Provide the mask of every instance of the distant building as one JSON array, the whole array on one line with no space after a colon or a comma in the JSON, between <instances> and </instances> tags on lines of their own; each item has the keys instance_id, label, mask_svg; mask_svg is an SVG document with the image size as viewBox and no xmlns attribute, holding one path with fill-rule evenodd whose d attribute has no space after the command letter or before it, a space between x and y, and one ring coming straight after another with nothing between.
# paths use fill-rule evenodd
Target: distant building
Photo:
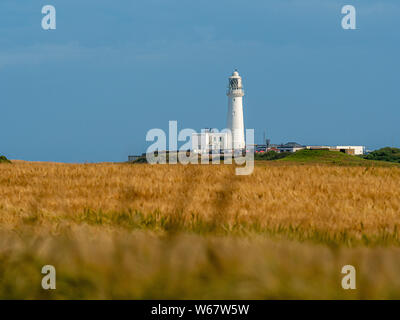
<instances>
[{"instance_id":1,"label":"distant building","mask_svg":"<svg viewBox=\"0 0 400 320\"><path fill-rule=\"evenodd\" d=\"M301 145L295 142L289 142L285 144L278 145L277 148L279 151L280 152L295 152L299 150L305 149L307 147L302 145Z\"/></svg>"},{"instance_id":2,"label":"distant building","mask_svg":"<svg viewBox=\"0 0 400 320\"><path fill-rule=\"evenodd\" d=\"M255 153L256 152L267 152L268 148L269 147L265 144L258 144L254 146Z\"/></svg>"},{"instance_id":3,"label":"distant building","mask_svg":"<svg viewBox=\"0 0 400 320\"><path fill-rule=\"evenodd\" d=\"M364 146L328 146L324 145L318 146L307 146L301 145L295 142L289 142L285 144L256 144L247 146L250 151L257 153L261 153L270 151L274 151L278 153L287 152L291 152L293 153L303 149L316 150L321 150L342 152L347 154L354 155L362 155L366 153L366 150ZM208 140L212 139L209 136Z\"/></svg>"},{"instance_id":4,"label":"distant building","mask_svg":"<svg viewBox=\"0 0 400 320\"><path fill-rule=\"evenodd\" d=\"M223 132L213 132L210 130L205 130L201 133L196 133L192 134L192 148L193 152L198 153L220 152L229 148L228 134Z\"/></svg>"},{"instance_id":5,"label":"distant building","mask_svg":"<svg viewBox=\"0 0 400 320\"><path fill-rule=\"evenodd\" d=\"M365 146L336 146L336 149L341 150L339 151L347 153L350 154L357 155L361 155L365 154Z\"/></svg>"},{"instance_id":6,"label":"distant building","mask_svg":"<svg viewBox=\"0 0 400 320\"><path fill-rule=\"evenodd\" d=\"M263 152L274 151L278 153L285 152L295 152L302 149L305 149L306 147L295 142L289 142L285 144L275 145L277 144L256 144L252 146L248 146L252 149L257 153Z\"/></svg>"},{"instance_id":7,"label":"distant building","mask_svg":"<svg viewBox=\"0 0 400 320\"><path fill-rule=\"evenodd\" d=\"M342 152L347 154L356 155L361 155L365 154L365 146L307 146L306 148L310 150L322 150L335 151Z\"/></svg>"},{"instance_id":8,"label":"distant building","mask_svg":"<svg viewBox=\"0 0 400 320\"><path fill-rule=\"evenodd\" d=\"M268 148L268 151L273 151L278 153L281 151L277 148L275 147L272 147Z\"/></svg>"}]
</instances>

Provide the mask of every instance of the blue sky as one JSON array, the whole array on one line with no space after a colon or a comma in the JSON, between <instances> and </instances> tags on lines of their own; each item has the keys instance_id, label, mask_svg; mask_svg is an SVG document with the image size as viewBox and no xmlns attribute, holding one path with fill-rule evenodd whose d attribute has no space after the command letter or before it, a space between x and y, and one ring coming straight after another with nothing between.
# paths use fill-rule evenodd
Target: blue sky
<instances>
[{"instance_id":1,"label":"blue sky","mask_svg":"<svg viewBox=\"0 0 400 320\"><path fill-rule=\"evenodd\" d=\"M237 67L243 77L246 93L244 111L246 128L255 128L255 141L261 143L264 129L273 143L296 141L303 144L365 145L369 148L388 146L400 147L400 94L399 85L400 63L400 4L398 0L269 0L230 1L154 0L84 0L1 0L0 5L0 153L13 159L72 162L125 161L128 155L142 153L151 144L145 141L146 132L153 128L168 129L168 120L177 120L179 129L190 128L197 130L206 127L224 128L226 124L227 100L225 93L228 75ZM44 31L41 27L41 7L48 4L55 5L57 12L57 31ZM357 8L357 30L342 30L341 25L341 7L350 3Z\"/></svg>"}]
</instances>

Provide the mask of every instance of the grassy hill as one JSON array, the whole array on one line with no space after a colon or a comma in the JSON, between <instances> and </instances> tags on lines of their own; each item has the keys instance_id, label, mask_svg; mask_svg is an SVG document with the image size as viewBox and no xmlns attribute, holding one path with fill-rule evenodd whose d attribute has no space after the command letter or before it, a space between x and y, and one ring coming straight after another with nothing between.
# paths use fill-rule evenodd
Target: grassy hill
<instances>
[{"instance_id":1,"label":"grassy hill","mask_svg":"<svg viewBox=\"0 0 400 320\"><path fill-rule=\"evenodd\" d=\"M10 161L4 156L0 156L0 163L11 163L11 161Z\"/></svg>"},{"instance_id":2,"label":"grassy hill","mask_svg":"<svg viewBox=\"0 0 400 320\"><path fill-rule=\"evenodd\" d=\"M365 166L395 166L395 164L381 161L376 161L366 160L358 156L349 155L341 152L321 150L300 150L282 159L276 161L285 162L305 163L322 164L346 165Z\"/></svg>"}]
</instances>

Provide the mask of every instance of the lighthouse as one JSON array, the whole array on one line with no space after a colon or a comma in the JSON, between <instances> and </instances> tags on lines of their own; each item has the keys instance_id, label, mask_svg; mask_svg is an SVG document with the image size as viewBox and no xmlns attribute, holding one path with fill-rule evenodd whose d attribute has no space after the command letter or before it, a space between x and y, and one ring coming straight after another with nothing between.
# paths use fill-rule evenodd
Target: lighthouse
<instances>
[{"instance_id":1,"label":"lighthouse","mask_svg":"<svg viewBox=\"0 0 400 320\"><path fill-rule=\"evenodd\" d=\"M242 79L236 69L229 78L229 81L227 93L228 99L227 130L223 130L222 132L217 132L212 129L203 129L203 132L199 133L192 133L192 150L196 153L208 153L211 151L217 153L234 151L238 151L242 152L246 147L244 135L243 104L243 100L244 92L242 84Z\"/></svg>"},{"instance_id":2,"label":"lighthouse","mask_svg":"<svg viewBox=\"0 0 400 320\"><path fill-rule=\"evenodd\" d=\"M235 150L245 149L244 129L243 108L243 102L244 90L242 84L242 79L236 69L229 78L229 82L227 94L228 98L227 128L231 131L231 140L229 144Z\"/></svg>"}]
</instances>

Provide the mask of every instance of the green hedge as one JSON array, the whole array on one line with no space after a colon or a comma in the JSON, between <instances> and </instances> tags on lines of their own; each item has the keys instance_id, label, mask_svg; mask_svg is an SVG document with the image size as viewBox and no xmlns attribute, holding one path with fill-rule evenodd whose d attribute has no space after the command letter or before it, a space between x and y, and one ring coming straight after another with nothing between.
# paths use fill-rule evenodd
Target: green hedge
<instances>
[{"instance_id":1,"label":"green hedge","mask_svg":"<svg viewBox=\"0 0 400 320\"><path fill-rule=\"evenodd\" d=\"M255 153L254 158L256 160L276 160L284 158L292 153L288 152L284 152L280 153L273 151L267 151L269 152L259 153Z\"/></svg>"},{"instance_id":2,"label":"green hedge","mask_svg":"<svg viewBox=\"0 0 400 320\"><path fill-rule=\"evenodd\" d=\"M11 163L11 161L10 161L4 156L0 156L0 163Z\"/></svg>"},{"instance_id":3,"label":"green hedge","mask_svg":"<svg viewBox=\"0 0 400 320\"><path fill-rule=\"evenodd\" d=\"M363 156L364 159L371 160L387 161L390 162L400 163L400 149L396 148L389 147L385 147L374 151L370 153L367 155Z\"/></svg>"}]
</instances>

